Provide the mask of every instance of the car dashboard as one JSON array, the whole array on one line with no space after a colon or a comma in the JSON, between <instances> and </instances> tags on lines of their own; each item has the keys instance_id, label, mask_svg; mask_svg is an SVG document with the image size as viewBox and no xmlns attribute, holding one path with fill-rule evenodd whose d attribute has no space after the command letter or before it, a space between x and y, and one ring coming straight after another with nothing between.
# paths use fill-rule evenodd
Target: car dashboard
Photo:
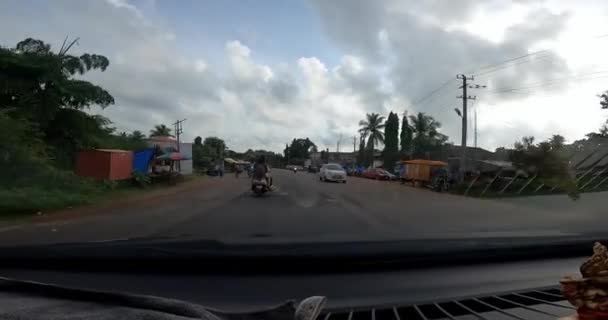
<instances>
[{"instance_id":1,"label":"car dashboard","mask_svg":"<svg viewBox=\"0 0 608 320\"><path fill-rule=\"evenodd\" d=\"M0 269L0 276L9 278L47 283L82 289L125 292L183 300L210 307L234 311L248 311L257 310L292 299L299 300L309 296L318 295L326 296L328 300L320 319L327 320L481 319L555 319L575 312L560 294L558 284L561 277L576 273L585 257L577 258L551 259L414 269L399 271L310 273L300 274L236 274L156 273L85 271L66 271L35 269Z\"/></svg>"}]
</instances>

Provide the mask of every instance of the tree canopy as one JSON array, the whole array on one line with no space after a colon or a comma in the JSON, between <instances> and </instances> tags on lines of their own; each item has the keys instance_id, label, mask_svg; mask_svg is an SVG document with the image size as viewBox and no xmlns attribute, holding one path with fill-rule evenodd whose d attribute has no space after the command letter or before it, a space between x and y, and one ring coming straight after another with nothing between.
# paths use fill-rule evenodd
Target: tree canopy
<instances>
[{"instance_id":1,"label":"tree canopy","mask_svg":"<svg viewBox=\"0 0 608 320\"><path fill-rule=\"evenodd\" d=\"M317 146L307 137L305 138L300 138L296 139L294 138L289 146L286 146L285 153L285 157L289 159L289 164L303 164L305 160L309 158L311 152L317 152Z\"/></svg>"},{"instance_id":2,"label":"tree canopy","mask_svg":"<svg viewBox=\"0 0 608 320\"><path fill-rule=\"evenodd\" d=\"M509 158L514 164L518 168L532 175L536 175L539 180L545 185L553 187L558 187L568 192L571 197L578 197L578 191L574 177L569 170L568 159L562 151L564 140L562 136L558 135L554 135L551 139L536 144L533 136L523 137L521 141L515 142L514 149L510 153Z\"/></svg>"},{"instance_id":3,"label":"tree canopy","mask_svg":"<svg viewBox=\"0 0 608 320\"><path fill-rule=\"evenodd\" d=\"M227 149L225 142L221 139L217 137L207 137L203 140L199 135L194 139L193 150L193 166L198 169L207 168L215 163L213 162L225 156L225 152Z\"/></svg>"},{"instance_id":4,"label":"tree canopy","mask_svg":"<svg viewBox=\"0 0 608 320\"><path fill-rule=\"evenodd\" d=\"M53 121L60 110L65 109L79 110L94 105L105 107L114 103L114 98L104 89L87 81L73 78L76 74L80 75L95 69L105 71L109 64L108 59L104 56L86 53L78 57L67 54L69 48L64 45L58 53L53 52L50 45L40 40L28 38L18 43L14 48L0 48L0 73L4 75L0 80L0 109L10 110L10 115L23 117L37 124L42 131L53 125Z\"/></svg>"},{"instance_id":5,"label":"tree canopy","mask_svg":"<svg viewBox=\"0 0 608 320\"><path fill-rule=\"evenodd\" d=\"M104 88L75 77L94 70L105 71L109 65L109 60L101 55L86 53L79 56L70 55L69 51L75 41L64 43L57 52L53 51L50 45L40 40L28 38L10 48L0 47L0 111L7 117L25 125L29 134L22 138L35 137L43 144L46 156L60 166L70 168L73 162L75 152L89 148L137 148L145 146L142 135L136 134L128 135L116 134L110 120L102 116L89 114L83 110L95 105L104 108L115 103L114 99Z\"/></svg>"},{"instance_id":6,"label":"tree canopy","mask_svg":"<svg viewBox=\"0 0 608 320\"><path fill-rule=\"evenodd\" d=\"M172 131L170 128L163 124L158 124L157 126L156 124L152 130L150 130L150 136L170 136Z\"/></svg>"},{"instance_id":7,"label":"tree canopy","mask_svg":"<svg viewBox=\"0 0 608 320\"><path fill-rule=\"evenodd\" d=\"M376 113L366 113L366 119L360 121L359 124L360 127L359 131L363 137L367 139L366 149L368 149L369 156L369 160L365 161L367 165L373 163L373 154L375 147L379 144L384 143L384 134L383 130L385 126L384 121L385 118Z\"/></svg>"},{"instance_id":8,"label":"tree canopy","mask_svg":"<svg viewBox=\"0 0 608 320\"><path fill-rule=\"evenodd\" d=\"M391 111L388 116L387 120L385 124L384 137L384 141L383 160L385 168L387 168L392 171L394 163L399 159L399 118L397 114Z\"/></svg>"},{"instance_id":9,"label":"tree canopy","mask_svg":"<svg viewBox=\"0 0 608 320\"><path fill-rule=\"evenodd\" d=\"M408 121L408 115L405 111L402 117L400 137L400 153L402 157L410 157L412 149L412 141L413 133Z\"/></svg>"},{"instance_id":10,"label":"tree canopy","mask_svg":"<svg viewBox=\"0 0 608 320\"><path fill-rule=\"evenodd\" d=\"M414 158L432 158L438 156L442 145L444 145L447 141L447 136L439 132L441 124L432 117L421 112L416 115L409 115L410 129L413 135L412 144L412 152Z\"/></svg>"}]
</instances>

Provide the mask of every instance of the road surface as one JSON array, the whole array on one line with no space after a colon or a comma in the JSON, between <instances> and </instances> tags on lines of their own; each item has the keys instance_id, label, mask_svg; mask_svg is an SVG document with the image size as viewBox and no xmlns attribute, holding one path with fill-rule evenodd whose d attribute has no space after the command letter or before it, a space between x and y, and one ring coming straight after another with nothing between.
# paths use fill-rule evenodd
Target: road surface
<instances>
[{"instance_id":1,"label":"road surface","mask_svg":"<svg viewBox=\"0 0 608 320\"><path fill-rule=\"evenodd\" d=\"M230 176L203 179L189 187L163 195L136 200L121 200L117 203L87 208L76 208L69 211L36 218L26 222L0 224L0 245L12 245L96 241L149 237L174 237L214 239L230 242L363 241L389 240L425 237L439 237L533 235L552 235L584 231L593 232L607 230L600 210L591 210L595 206L565 205L571 202L563 196L508 200L483 200L433 192L393 182L376 181L352 177L346 184L320 182L317 175L301 172L296 174L285 170L275 170L274 174L277 190L260 198L251 196L248 178ZM565 203L560 207L541 204L557 203Z\"/></svg>"}]
</instances>

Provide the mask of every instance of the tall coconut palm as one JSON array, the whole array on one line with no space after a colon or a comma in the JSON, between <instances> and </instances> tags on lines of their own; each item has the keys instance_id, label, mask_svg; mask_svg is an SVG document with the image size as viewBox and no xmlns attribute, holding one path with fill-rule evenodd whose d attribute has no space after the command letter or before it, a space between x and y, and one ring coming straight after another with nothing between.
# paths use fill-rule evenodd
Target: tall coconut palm
<instances>
[{"instance_id":1,"label":"tall coconut palm","mask_svg":"<svg viewBox=\"0 0 608 320\"><path fill-rule=\"evenodd\" d=\"M136 130L131 133L130 137L135 140L142 140L146 138L144 134L140 131L138 130Z\"/></svg>"},{"instance_id":2,"label":"tall coconut palm","mask_svg":"<svg viewBox=\"0 0 608 320\"><path fill-rule=\"evenodd\" d=\"M433 148L446 142L448 137L438 132L442 125L432 117L421 112L416 115L410 115L410 126L411 130L414 135L413 141L413 149L415 157L423 157L427 152L431 152Z\"/></svg>"},{"instance_id":3,"label":"tall coconut palm","mask_svg":"<svg viewBox=\"0 0 608 320\"><path fill-rule=\"evenodd\" d=\"M171 129L165 125L163 124L158 124L160 125L155 125L153 130L150 131L150 136L169 136L171 133Z\"/></svg>"},{"instance_id":4,"label":"tall coconut palm","mask_svg":"<svg viewBox=\"0 0 608 320\"><path fill-rule=\"evenodd\" d=\"M373 156L375 145L378 143L384 143L384 136L383 129L385 126L384 121L384 117L376 113L372 113L370 114L366 114L366 119L359 122L360 129L359 130L363 137L369 139L367 144L371 154L370 160L373 166Z\"/></svg>"}]
</instances>

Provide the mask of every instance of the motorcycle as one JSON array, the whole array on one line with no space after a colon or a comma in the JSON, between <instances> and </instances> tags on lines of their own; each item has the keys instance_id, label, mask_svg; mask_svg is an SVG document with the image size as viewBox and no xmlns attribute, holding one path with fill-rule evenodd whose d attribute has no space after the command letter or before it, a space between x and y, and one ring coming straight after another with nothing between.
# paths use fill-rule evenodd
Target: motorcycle
<instances>
[{"instance_id":1,"label":"motorcycle","mask_svg":"<svg viewBox=\"0 0 608 320\"><path fill-rule=\"evenodd\" d=\"M293 169L294 174L295 173L297 173L297 169L295 166Z\"/></svg>"},{"instance_id":2,"label":"motorcycle","mask_svg":"<svg viewBox=\"0 0 608 320\"><path fill-rule=\"evenodd\" d=\"M254 194L260 196L269 191L270 191L270 189L265 179L260 180L256 179L252 179L252 185L251 187Z\"/></svg>"}]
</instances>

